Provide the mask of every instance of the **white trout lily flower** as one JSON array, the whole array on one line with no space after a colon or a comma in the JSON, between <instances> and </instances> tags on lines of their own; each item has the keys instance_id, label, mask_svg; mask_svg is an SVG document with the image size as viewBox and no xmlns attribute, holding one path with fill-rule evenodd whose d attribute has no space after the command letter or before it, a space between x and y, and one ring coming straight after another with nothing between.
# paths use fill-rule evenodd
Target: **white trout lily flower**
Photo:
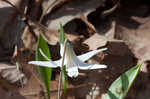
<instances>
[{"instance_id":1,"label":"white trout lily flower","mask_svg":"<svg viewBox=\"0 0 150 99\"><path fill-rule=\"evenodd\" d=\"M100 52L107 50L107 48L100 49L91 51L82 55L76 56L74 50L73 52L73 48L70 42L68 40L66 43L66 49L64 61L64 65L66 65L66 70L69 77L77 77L79 73L78 70L79 69L83 70L87 70L96 69L104 68L108 67L105 65L91 64L83 63L92 57L93 56ZM48 58L40 49L40 53L49 61L30 61L29 64L33 64L38 66L49 67L54 68L61 67L62 59L63 58L59 59L61 60L53 61L49 59ZM60 44L61 47L60 52L61 56L63 56L64 49L64 45L62 44Z\"/></svg>"}]
</instances>

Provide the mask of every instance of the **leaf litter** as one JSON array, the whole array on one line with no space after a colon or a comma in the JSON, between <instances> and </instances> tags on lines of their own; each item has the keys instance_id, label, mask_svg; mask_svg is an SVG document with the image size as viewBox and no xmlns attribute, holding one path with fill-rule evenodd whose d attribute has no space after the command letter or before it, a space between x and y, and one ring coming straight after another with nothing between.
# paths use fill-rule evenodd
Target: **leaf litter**
<instances>
[{"instance_id":1,"label":"leaf litter","mask_svg":"<svg viewBox=\"0 0 150 99\"><path fill-rule=\"evenodd\" d=\"M150 52L149 43L149 30L150 18L148 13L149 6L145 4L140 4L133 2L121 1L119 6L107 16L103 18L99 16L102 12L112 8L117 4L114 0L115 4L108 8L104 5L103 7L100 6L106 3L104 1L99 3L99 0L91 0L87 1L83 0L64 0L56 1L48 3L45 1L39 0L37 4L42 5L44 12L43 18L41 18L41 22L48 30L43 31L42 27L31 21L28 21L29 25L23 35L27 37L23 39L26 46L24 47L26 48L34 50L36 43L36 39L35 38L38 34L41 31L48 43L50 48L54 54L52 54L52 58L56 60L56 59L60 58L59 54L59 44L57 44L59 40L59 22L62 23L67 33L68 37L73 43L75 51L78 55L92 50L104 47L108 47L108 51L105 53L101 53L97 55L87 62L92 63L103 63L108 65L108 69L102 70L95 70L87 72L81 71L77 79L73 79L69 78L69 82L68 87L69 92L67 98L77 98L85 99L85 97L90 97L99 98L108 91L107 90L113 81L121 74L133 66L138 62L145 62L142 66L140 74L136 81L136 82L126 98L137 99L142 99L144 95L144 99L148 99L149 95L148 93L150 89L149 84L149 59L149 50ZM17 56L19 61L25 70L26 74L28 74L28 81L27 85L23 88L12 88L14 85L5 84L1 82L5 89L11 89L10 91L18 90L19 94L26 99L35 99L38 97L43 97L42 93L47 92L41 87L39 76L35 68L31 68L26 64L27 60L33 60L33 55L22 54L23 52ZM54 81L52 81L51 86L52 95L55 99L57 96L57 86L58 74L56 68L56 76ZM37 8L30 10L30 16L37 19L39 22L40 16L32 16L31 12L35 12L37 15L41 12L35 9L41 9L33 5L31 6ZM31 30L33 30L35 34L35 37L30 33L29 28L32 26ZM99 13L98 11L103 8L105 9ZM52 4L54 4L53 6L47 7ZM48 9L47 11L44 9Z\"/></svg>"}]
</instances>

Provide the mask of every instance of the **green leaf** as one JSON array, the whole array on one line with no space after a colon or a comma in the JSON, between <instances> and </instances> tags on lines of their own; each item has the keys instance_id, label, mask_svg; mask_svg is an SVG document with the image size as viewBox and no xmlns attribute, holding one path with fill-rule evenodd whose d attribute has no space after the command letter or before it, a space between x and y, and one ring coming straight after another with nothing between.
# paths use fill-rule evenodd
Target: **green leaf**
<instances>
[{"instance_id":1,"label":"green leaf","mask_svg":"<svg viewBox=\"0 0 150 99\"><path fill-rule=\"evenodd\" d=\"M123 99L125 97L133 83L136 77L139 72L141 65L142 64L138 64L138 65L132 68L123 74L114 81L110 87L105 97L105 99Z\"/></svg>"},{"instance_id":2,"label":"green leaf","mask_svg":"<svg viewBox=\"0 0 150 99\"><path fill-rule=\"evenodd\" d=\"M45 55L48 55L46 56L50 59L51 58L49 49L47 44L41 35L39 35L38 40L38 42L36 52L36 61L46 61L48 60L44 58L41 54L39 50L40 48L42 50ZM50 83L52 74L52 69L48 67L42 67L38 66L38 70L43 81L47 91L48 99L50 99L50 89L49 91L50 87Z\"/></svg>"},{"instance_id":3,"label":"green leaf","mask_svg":"<svg viewBox=\"0 0 150 99\"><path fill-rule=\"evenodd\" d=\"M65 40L65 35L64 30L62 24L60 24L60 43L64 44Z\"/></svg>"}]
</instances>

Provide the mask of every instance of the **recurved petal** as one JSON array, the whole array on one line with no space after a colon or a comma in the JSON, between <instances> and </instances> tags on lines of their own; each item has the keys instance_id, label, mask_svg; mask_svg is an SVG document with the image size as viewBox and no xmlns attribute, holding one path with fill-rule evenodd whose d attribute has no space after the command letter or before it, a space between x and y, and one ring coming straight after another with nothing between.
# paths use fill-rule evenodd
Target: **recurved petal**
<instances>
[{"instance_id":1,"label":"recurved petal","mask_svg":"<svg viewBox=\"0 0 150 99\"><path fill-rule=\"evenodd\" d=\"M90 69L88 70L95 69L107 68L107 66L105 65L92 64L90 64L84 63L82 65L81 63L78 67L78 68L83 70L87 70Z\"/></svg>"},{"instance_id":2,"label":"recurved petal","mask_svg":"<svg viewBox=\"0 0 150 99\"><path fill-rule=\"evenodd\" d=\"M93 64L89 64L85 63L78 59L79 58L74 56L73 58L72 58L74 63L76 64L78 68L83 70L94 69L106 68L108 66L104 65Z\"/></svg>"},{"instance_id":3,"label":"recurved petal","mask_svg":"<svg viewBox=\"0 0 150 99\"><path fill-rule=\"evenodd\" d=\"M39 50L41 55L47 60L49 61L50 60L44 53L41 48Z\"/></svg>"},{"instance_id":4,"label":"recurved petal","mask_svg":"<svg viewBox=\"0 0 150 99\"><path fill-rule=\"evenodd\" d=\"M79 56L76 56L83 62L84 62L92 57L100 52L107 50L107 48L101 48L103 49L94 50L86 53Z\"/></svg>"},{"instance_id":5,"label":"recurved petal","mask_svg":"<svg viewBox=\"0 0 150 99\"><path fill-rule=\"evenodd\" d=\"M27 63L29 64L33 64L33 65L46 67L57 68L58 66L51 61L31 61Z\"/></svg>"},{"instance_id":6,"label":"recurved petal","mask_svg":"<svg viewBox=\"0 0 150 99\"><path fill-rule=\"evenodd\" d=\"M56 64L57 66L61 66L62 61L62 57L61 59L54 61L53 60L54 64Z\"/></svg>"},{"instance_id":7,"label":"recurved petal","mask_svg":"<svg viewBox=\"0 0 150 99\"><path fill-rule=\"evenodd\" d=\"M78 71L78 67L71 67L66 69L67 73L68 76L71 77L77 77L79 73Z\"/></svg>"}]
</instances>

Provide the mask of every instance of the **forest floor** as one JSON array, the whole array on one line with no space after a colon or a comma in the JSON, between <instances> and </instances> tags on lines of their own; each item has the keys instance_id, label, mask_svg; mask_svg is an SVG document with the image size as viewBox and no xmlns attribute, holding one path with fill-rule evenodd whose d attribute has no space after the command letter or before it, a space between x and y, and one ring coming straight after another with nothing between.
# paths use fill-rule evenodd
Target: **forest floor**
<instances>
[{"instance_id":1,"label":"forest floor","mask_svg":"<svg viewBox=\"0 0 150 99\"><path fill-rule=\"evenodd\" d=\"M118 0L109 0L114 2L105 3L105 5L99 3L99 0L60 0L51 6L50 11L39 22L47 28L44 28L34 23L29 21L29 27L26 27L23 37L24 45L24 50L18 52L16 59L19 64L23 70L28 79L27 83L23 87L14 85L16 84L11 84L3 78L0 78L0 97L3 97L3 99L44 99L44 96L46 93L38 72L35 66L27 64L29 60L34 60L34 54L36 46L37 36L37 31L42 33L47 41L50 49L53 61L60 58L59 51L59 23L61 22L64 27L66 34L67 38L73 43L74 49L77 55L96 49L106 47L108 48L108 50L97 55L90 59L87 63L93 63L106 64L108 68L99 70L81 71L77 78L69 78L67 88L67 99L102 99L105 94L113 81L123 73L139 63L143 63L140 72L125 99L150 99L150 59L150 3L146 3L136 2L138 0L125 0L127 1L119 0L122 2L118 3ZM59 75L58 69L54 69L51 84L51 99L57 99L57 90ZM39 15L40 11L37 12L38 6L32 5L33 8L29 14L31 18L37 18L39 21ZM33 33L28 29L33 24ZM43 7L47 3L43 3L42 8L47 9ZM49 29L43 31L44 29ZM35 35L32 34L35 33Z\"/></svg>"}]
</instances>

